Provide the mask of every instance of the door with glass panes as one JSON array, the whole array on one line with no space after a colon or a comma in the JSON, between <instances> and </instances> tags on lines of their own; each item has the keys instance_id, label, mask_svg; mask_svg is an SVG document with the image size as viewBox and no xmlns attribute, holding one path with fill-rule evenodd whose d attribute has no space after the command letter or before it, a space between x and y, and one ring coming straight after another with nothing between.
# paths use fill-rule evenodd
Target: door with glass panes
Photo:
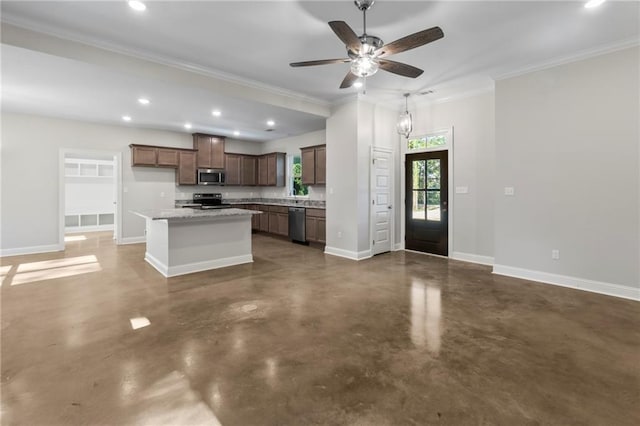
<instances>
[{"instance_id":1,"label":"door with glass panes","mask_svg":"<svg viewBox=\"0 0 640 426\"><path fill-rule=\"evenodd\" d=\"M405 249L420 251L445 256L448 256L448 177L447 150L410 154L406 155L406 204Z\"/></svg>"}]
</instances>

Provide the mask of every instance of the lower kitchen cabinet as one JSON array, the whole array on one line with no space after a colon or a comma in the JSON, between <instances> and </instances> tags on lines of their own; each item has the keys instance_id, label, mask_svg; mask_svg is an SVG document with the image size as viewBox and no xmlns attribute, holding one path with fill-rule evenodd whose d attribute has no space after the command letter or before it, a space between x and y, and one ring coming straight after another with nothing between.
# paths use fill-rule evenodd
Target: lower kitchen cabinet
<instances>
[{"instance_id":1,"label":"lower kitchen cabinet","mask_svg":"<svg viewBox=\"0 0 640 426\"><path fill-rule=\"evenodd\" d=\"M259 230L263 232L269 232L269 214L268 210L265 209L266 206L261 206L261 208L262 214L259 215L260 219Z\"/></svg>"},{"instance_id":2,"label":"lower kitchen cabinet","mask_svg":"<svg viewBox=\"0 0 640 426\"><path fill-rule=\"evenodd\" d=\"M268 206L269 210L269 232L275 234L283 236L288 236L288 207L280 206Z\"/></svg>"},{"instance_id":3,"label":"lower kitchen cabinet","mask_svg":"<svg viewBox=\"0 0 640 426\"><path fill-rule=\"evenodd\" d=\"M306 229L306 239L311 242L326 243L326 214L325 210L319 209L308 209L306 211L305 221Z\"/></svg>"}]
</instances>

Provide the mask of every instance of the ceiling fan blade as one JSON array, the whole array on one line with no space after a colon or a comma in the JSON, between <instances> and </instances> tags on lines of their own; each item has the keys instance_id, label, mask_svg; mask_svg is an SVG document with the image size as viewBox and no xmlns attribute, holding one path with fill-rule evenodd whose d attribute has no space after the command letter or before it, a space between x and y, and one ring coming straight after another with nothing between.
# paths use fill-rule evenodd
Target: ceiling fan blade
<instances>
[{"instance_id":1,"label":"ceiling fan blade","mask_svg":"<svg viewBox=\"0 0 640 426\"><path fill-rule=\"evenodd\" d=\"M379 65L380 69L396 74L403 76L412 78L416 78L421 75L424 71L416 67L406 64L394 61L383 59L379 59Z\"/></svg>"},{"instance_id":2,"label":"ceiling fan blade","mask_svg":"<svg viewBox=\"0 0 640 426\"><path fill-rule=\"evenodd\" d=\"M382 58L394 54L406 51L426 44L437 40L444 37L444 34L441 28L437 27L433 27L404 37L381 47L377 52L377 57Z\"/></svg>"},{"instance_id":3,"label":"ceiling fan blade","mask_svg":"<svg viewBox=\"0 0 640 426\"><path fill-rule=\"evenodd\" d=\"M352 60L349 58L344 58L342 59L335 59L317 60L300 62L290 63L291 68L292 67L302 67L307 66L324 65L329 64L344 63L349 62Z\"/></svg>"},{"instance_id":4,"label":"ceiling fan blade","mask_svg":"<svg viewBox=\"0 0 640 426\"><path fill-rule=\"evenodd\" d=\"M355 75L349 71L342 82L340 86L340 89L347 88L351 87L356 81L359 77Z\"/></svg>"},{"instance_id":5,"label":"ceiling fan blade","mask_svg":"<svg viewBox=\"0 0 640 426\"><path fill-rule=\"evenodd\" d=\"M331 28L341 41L345 44L347 48L355 52L359 51L361 46L361 42L357 35L346 22L342 21L332 21L328 23Z\"/></svg>"}]
</instances>

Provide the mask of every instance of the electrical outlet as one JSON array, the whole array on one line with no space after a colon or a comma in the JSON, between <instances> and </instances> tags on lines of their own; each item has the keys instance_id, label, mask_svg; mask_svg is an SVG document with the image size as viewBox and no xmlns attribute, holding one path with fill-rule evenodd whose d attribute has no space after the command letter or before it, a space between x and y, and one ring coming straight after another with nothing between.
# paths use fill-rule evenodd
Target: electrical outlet
<instances>
[{"instance_id":1,"label":"electrical outlet","mask_svg":"<svg viewBox=\"0 0 640 426\"><path fill-rule=\"evenodd\" d=\"M160 195L160 197L165 197L165 192L161 192Z\"/></svg>"},{"instance_id":2,"label":"electrical outlet","mask_svg":"<svg viewBox=\"0 0 640 426\"><path fill-rule=\"evenodd\" d=\"M509 196L513 196L515 192L514 187L505 187L504 190L504 195Z\"/></svg>"},{"instance_id":3,"label":"electrical outlet","mask_svg":"<svg viewBox=\"0 0 640 426\"><path fill-rule=\"evenodd\" d=\"M552 259L557 260L559 260L559 250L555 249L553 249L551 253L551 255Z\"/></svg>"},{"instance_id":4,"label":"electrical outlet","mask_svg":"<svg viewBox=\"0 0 640 426\"><path fill-rule=\"evenodd\" d=\"M338 238L342 238L342 232L340 231L339 230L337 234Z\"/></svg>"}]
</instances>

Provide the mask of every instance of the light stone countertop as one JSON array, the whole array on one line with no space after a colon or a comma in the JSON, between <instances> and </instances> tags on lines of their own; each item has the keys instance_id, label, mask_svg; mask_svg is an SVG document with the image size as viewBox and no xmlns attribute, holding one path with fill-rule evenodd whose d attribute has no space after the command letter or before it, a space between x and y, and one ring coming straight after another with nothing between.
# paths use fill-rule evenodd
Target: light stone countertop
<instances>
[{"instance_id":1,"label":"light stone countertop","mask_svg":"<svg viewBox=\"0 0 640 426\"><path fill-rule=\"evenodd\" d=\"M234 208L205 210L188 208L176 208L172 209L154 209L135 211L130 211L130 212L146 219L159 220L200 220L207 219L224 218L236 216L249 216L255 214L260 214L263 212Z\"/></svg>"}]
</instances>

